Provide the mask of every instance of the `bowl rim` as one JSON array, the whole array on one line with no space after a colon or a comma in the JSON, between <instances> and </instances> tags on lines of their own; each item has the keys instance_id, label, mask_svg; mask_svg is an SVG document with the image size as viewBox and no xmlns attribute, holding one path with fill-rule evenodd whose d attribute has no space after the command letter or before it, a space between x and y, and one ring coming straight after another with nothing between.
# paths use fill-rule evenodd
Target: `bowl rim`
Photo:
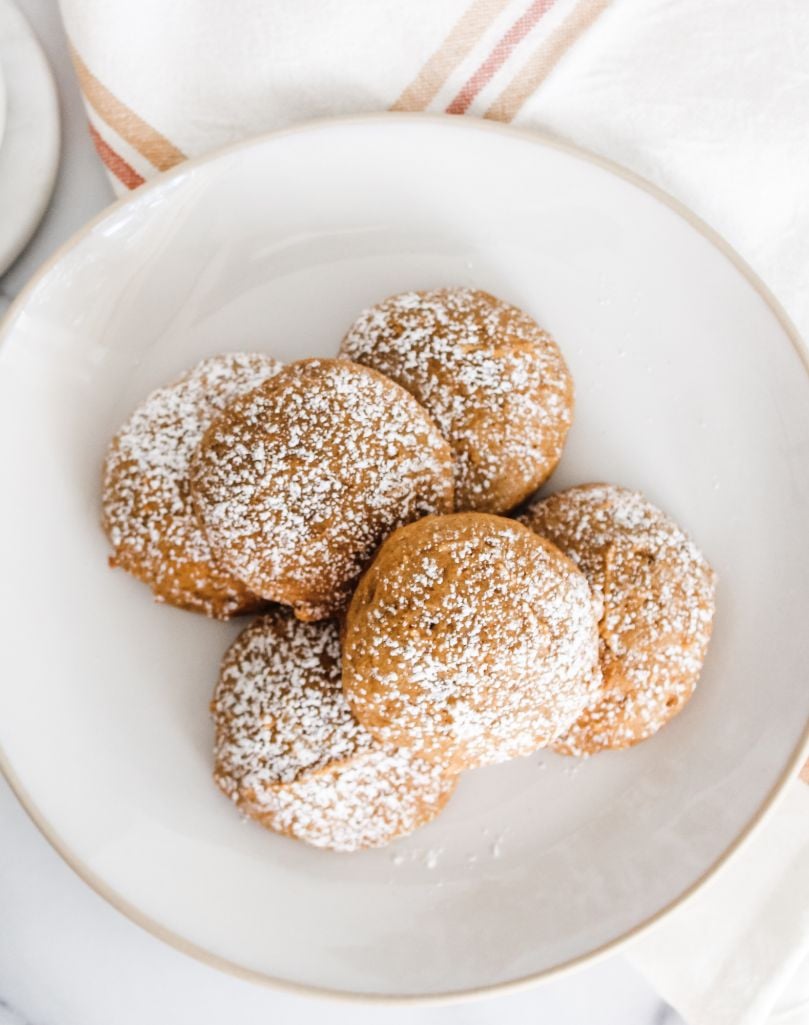
<instances>
[{"instance_id":1,"label":"bowl rim","mask_svg":"<svg viewBox=\"0 0 809 1025\"><path fill-rule=\"evenodd\" d=\"M571 972L609 956L646 933L669 914L689 901L753 836L778 803L789 783L795 778L809 755L809 722L782 771L761 805L727 849L679 896L630 929L594 949L552 967L502 982L452 991L418 994L368 993L315 986L281 978L235 963L194 943L157 922L119 894L77 856L45 818L19 778L0 744L0 771L26 814L61 859L102 899L148 933L202 963L243 980L293 994L351 1003L394 1006L440 1005L464 1002L520 991ZM742 274L778 320L809 375L809 349L785 309L759 276L729 242L686 205L655 184L618 163L555 134L472 117L402 112L384 112L313 119L284 128L255 135L182 162L111 203L63 243L40 265L0 319L0 346L6 341L33 291L68 253L103 222L144 193L160 189L189 170L215 161L221 157L296 134L360 125L428 124L448 130L476 131L509 137L559 151L600 168L623 180L663 203L707 240Z\"/></svg>"}]
</instances>

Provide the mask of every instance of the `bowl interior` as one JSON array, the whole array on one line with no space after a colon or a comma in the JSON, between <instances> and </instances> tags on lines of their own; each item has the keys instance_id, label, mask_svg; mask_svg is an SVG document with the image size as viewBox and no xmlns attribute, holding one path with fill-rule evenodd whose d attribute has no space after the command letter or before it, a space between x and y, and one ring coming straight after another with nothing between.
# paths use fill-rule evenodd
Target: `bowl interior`
<instances>
[{"instance_id":1,"label":"bowl interior","mask_svg":"<svg viewBox=\"0 0 809 1025\"><path fill-rule=\"evenodd\" d=\"M318 125L254 142L182 169L117 206L50 264L8 320L0 351L0 535L2 655L0 674L0 746L17 779L64 849L105 887L178 938L262 976L359 993L417 995L486 988L552 969L621 937L679 897L734 843L776 786L801 740L809 712L807 604L809 597L809 380L801 357L773 310L734 264L688 221L645 190L583 157L535 139L459 120L380 118ZM207 354L236 349L262 349L284 360L333 352L359 309L395 291L452 283L482 287L526 308L557 337L577 382L577 420L552 488L604 478L641 489L689 530L719 572L717 627L700 688L683 714L653 740L633 750L579 762L546 753L466 775L445 813L434 824L384 850L348 855L319 852L242 822L210 782L212 732L207 707L222 652L239 628L152 604L145 588L106 566L107 545L99 527L99 469L108 437L145 393Z\"/></svg>"}]
</instances>

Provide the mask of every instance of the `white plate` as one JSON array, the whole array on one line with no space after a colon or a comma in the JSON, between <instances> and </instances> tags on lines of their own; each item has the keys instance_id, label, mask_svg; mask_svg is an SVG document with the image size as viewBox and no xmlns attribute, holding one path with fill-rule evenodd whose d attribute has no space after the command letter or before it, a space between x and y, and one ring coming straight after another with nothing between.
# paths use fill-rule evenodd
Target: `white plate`
<instances>
[{"instance_id":1,"label":"white plate","mask_svg":"<svg viewBox=\"0 0 809 1025\"><path fill-rule=\"evenodd\" d=\"M809 601L809 380L798 341L760 284L704 228L636 181L589 156L543 139L471 120L396 116L321 123L249 142L161 177L100 217L47 265L10 312L0 350L0 555L4 641L0 658L0 742L7 773L44 830L71 863L114 904L185 949L258 977L331 990L411 996L481 990L547 974L616 943L682 897L739 841L796 766L809 714L809 633L804 622ZM683 714L656 738L633 750L578 762L547 754L466 775L443 817L390 849L351 856L320 852L241 822L209 781L211 736L207 705L222 650L238 629L152 604L144 587L105 566L107 547L97 522L99 467L108 437L144 393L200 358L225 349L264 349L283 359L332 353L359 308L394 291L448 283L482 286L525 307L558 337L577 381L578 418L554 486L602 478L641 488L691 531L720 573L716 631L701 687Z\"/></svg>"},{"instance_id":2,"label":"white plate","mask_svg":"<svg viewBox=\"0 0 809 1025\"><path fill-rule=\"evenodd\" d=\"M0 63L6 91L6 119L0 147L0 275L6 270L26 245L41 220L52 192L59 160L60 137L58 99L47 59L26 20L10 0L0 0ZM3 91L0 83L0 101ZM0 112L0 130L3 119Z\"/></svg>"},{"instance_id":3,"label":"white plate","mask_svg":"<svg viewBox=\"0 0 809 1025\"><path fill-rule=\"evenodd\" d=\"M1 147L5 129L7 100L4 75L3 76L2 58L0 55L0 145Z\"/></svg>"}]
</instances>

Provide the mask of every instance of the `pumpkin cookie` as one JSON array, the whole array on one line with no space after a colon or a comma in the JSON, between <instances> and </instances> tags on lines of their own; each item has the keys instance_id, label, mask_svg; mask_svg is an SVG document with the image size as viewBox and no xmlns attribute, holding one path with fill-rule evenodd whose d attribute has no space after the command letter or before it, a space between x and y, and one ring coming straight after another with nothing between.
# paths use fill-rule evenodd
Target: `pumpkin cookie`
<instances>
[{"instance_id":1,"label":"pumpkin cookie","mask_svg":"<svg viewBox=\"0 0 809 1025\"><path fill-rule=\"evenodd\" d=\"M242 812L269 828L317 846L342 851L381 846L416 829L437 815L452 793L457 779L441 768L374 740L355 720L341 690L340 642L335 622L302 623L280 609L257 620L240 635L225 655L212 707L216 728L214 781Z\"/></svg>"},{"instance_id":2,"label":"pumpkin cookie","mask_svg":"<svg viewBox=\"0 0 809 1025\"><path fill-rule=\"evenodd\" d=\"M597 615L586 579L559 550L516 522L486 514L470 513L425 518L394 533L385 543L359 583L346 617L342 684L356 716L371 734L459 770L506 760L548 744L571 727L592 700L593 688L598 685Z\"/></svg>"},{"instance_id":3,"label":"pumpkin cookie","mask_svg":"<svg viewBox=\"0 0 809 1025\"><path fill-rule=\"evenodd\" d=\"M454 501L450 449L424 409L407 392L375 371L344 361L311 358L288 366L253 392L233 403L206 433L193 461L191 479L195 504L213 550L229 570L263 598L293 606L300 619L325 618L344 607L354 583L380 543L396 527L430 513L450 510Z\"/></svg>"},{"instance_id":4,"label":"pumpkin cookie","mask_svg":"<svg viewBox=\"0 0 809 1025\"><path fill-rule=\"evenodd\" d=\"M409 391L428 410L451 445L455 466L456 509L507 512L528 497L549 477L559 460L573 414L573 383L556 343L529 315L485 292L461 287L397 294L361 313L342 342L342 355L380 371Z\"/></svg>"},{"instance_id":5,"label":"pumpkin cookie","mask_svg":"<svg viewBox=\"0 0 809 1025\"><path fill-rule=\"evenodd\" d=\"M608 484L592 484L575 487L533 504L520 519L535 531L555 544L579 566L604 606L599 626L603 689L598 698L554 746L566 754L587 755L603 749L628 747L653 735L684 707L694 691L707 650L714 614L715 574L700 552L675 523L636 492Z\"/></svg>"},{"instance_id":6,"label":"pumpkin cookie","mask_svg":"<svg viewBox=\"0 0 809 1025\"><path fill-rule=\"evenodd\" d=\"M188 475L190 458L206 429L231 400L248 392L279 371L281 364L266 355L229 353L206 359L171 385L155 390L126 422L109 446L103 473L103 525L114 550L110 565L123 568L151 587L157 600L224 619L260 606L263 602L216 559L198 522L191 499Z\"/></svg>"}]
</instances>

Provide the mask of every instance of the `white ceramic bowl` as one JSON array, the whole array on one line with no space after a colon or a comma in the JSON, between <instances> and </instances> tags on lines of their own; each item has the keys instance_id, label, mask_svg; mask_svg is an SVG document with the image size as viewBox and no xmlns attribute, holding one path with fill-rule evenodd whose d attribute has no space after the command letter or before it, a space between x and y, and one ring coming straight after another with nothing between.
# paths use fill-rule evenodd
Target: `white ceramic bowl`
<instances>
[{"instance_id":1,"label":"white ceramic bowl","mask_svg":"<svg viewBox=\"0 0 809 1025\"><path fill-rule=\"evenodd\" d=\"M612 946L677 902L737 844L797 765L808 715L809 608L809 379L797 338L761 285L706 228L642 184L589 156L539 137L468 120L397 116L319 123L238 146L160 178L96 220L45 267L8 315L0 348L0 538L2 650L0 654L0 741L5 769L34 817L68 860L114 904L185 949L257 977L328 990L409 997L485 990L546 974ZM683 714L648 744L580 763L547 753L466 775L443 817L390 849L348 856L318 851L241 822L209 780L212 734L207 707L222 652L238 628L153 604L145 587L106 566L107 545L98 525L99 467L108 437L145 393L205 355L229 349L262 349L285 360L332 352L359 309L395 291L452 283L482 286L526 308L557 336L578 384L577 421L552 487L601 478L640 488L691 532L720 573L716 630L701 686Z\"/></svg>"}]
</instances>

